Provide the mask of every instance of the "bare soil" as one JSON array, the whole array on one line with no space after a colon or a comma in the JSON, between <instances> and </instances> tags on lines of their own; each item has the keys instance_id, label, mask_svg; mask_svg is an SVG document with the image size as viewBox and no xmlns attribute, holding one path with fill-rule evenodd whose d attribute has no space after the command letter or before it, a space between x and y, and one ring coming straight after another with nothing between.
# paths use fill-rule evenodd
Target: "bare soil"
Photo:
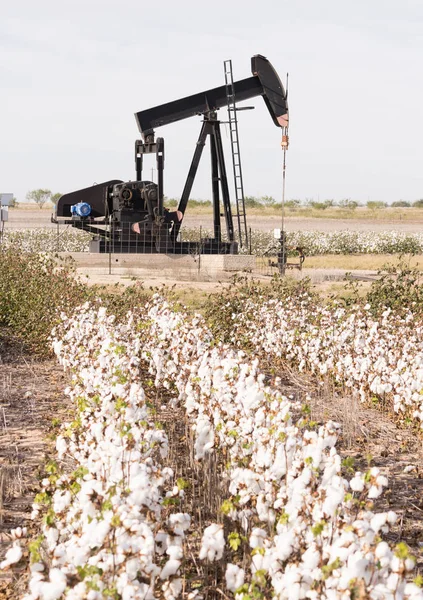
<instances>
[{"instance_id":1,"label":"bare soil","mask_svg":"<svg viewBox=\"0 0 423 600\"><path fill-rule=\"evenodd\" d=\"M289 216L285 218L285 227L287 231L317 231L328 232L344 230L359 231L382 231L393 230L406 233L417 233L423 231L423 211L422 209L414 220L403 220L400 213L392 213L392 218L346 218L342 219L330 218L325 218L324 215L315 218L304 216ZM51 222L52 208L46 208L41 209L18 208L9 210L9 219L6 225L6 229L20 229L57 228L55 224ZM281 227L281 216L277 214L260 214L256 210L248 212L248 224L253 230L268 231ZM188 209L183 222L185 227L194 227L213 228L212 212L197 214L194 209L191 213Z\"/></svg>"},{"instance_id":2,"label":"bare soil","mask_svg":"<svg viewBox=\"0 0 423 600\"><path fill-rule=\"evenodd\" d=\"M54 451L52 419L65 420L66 404L63 391L65 386L65 376L62 369L55 360L38 361L26 352L22 345L11 338L9 332L3 329L0 333L0 554L1 560L10 545L10 530L18 527L27 527L30 535L36 535L36 525L30 518L34 496L40 491L40 480L43 476L43 467ZM0 573L0 598L16 599L22 595L26 578L25 567L17 568Z\"/></svg>"}]
</instances>

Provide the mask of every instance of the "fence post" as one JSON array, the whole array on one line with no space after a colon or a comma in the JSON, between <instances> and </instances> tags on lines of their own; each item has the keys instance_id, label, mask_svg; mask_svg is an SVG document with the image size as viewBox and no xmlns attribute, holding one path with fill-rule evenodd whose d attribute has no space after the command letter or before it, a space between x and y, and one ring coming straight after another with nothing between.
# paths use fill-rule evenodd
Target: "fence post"
<instances>
[{"instance_id":1,"label":"fence post","mask_svg":"<svg viewBox=\"0 0 423 600\"><path fill-rule=\"evenodd\" d=\"M200 241L199 245L198 264L198 272L200 275L201 265L201 259L202 241L202 227L200 224Z\"/></svg>"}]
</instances>

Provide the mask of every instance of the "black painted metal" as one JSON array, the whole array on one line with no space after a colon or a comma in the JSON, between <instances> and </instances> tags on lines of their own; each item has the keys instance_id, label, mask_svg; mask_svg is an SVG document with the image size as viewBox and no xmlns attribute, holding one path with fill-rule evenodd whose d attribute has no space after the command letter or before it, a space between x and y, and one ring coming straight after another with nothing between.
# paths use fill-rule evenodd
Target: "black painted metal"
<instances>
[{"instance_id":1,"label":"black painted metal","mask_svg":"<svg viewBox=\"0 0 423 600\"><path fill-rule=\"evenodd\" d=\"M204 115L204 120L179 205L178 210L184 215L207 137L210 136L213 201L214 239L201 239L198 245L199 252L210 253L232 253L237 251L220 127L215 111L227 104L227 86L225 85L139 112L135 116L143 139L135 141L135 160L136 182L113 180L62 196L57 204L56 215L77 228L86 230L99 236L97 247L104 252L191 252L192 248L185 243L176 241L181 227L180 214L165 211L163 204L164 192L163 180L164 160L164 139L159 137L155 142L154 128L196 115ZM233 83L233 92L238 102L262 95L275 124L280 127L286 126L288 109L285 92L277 74L268 60L259 54L251 58L253 76ZM156 154L158 184L142 180L143 154ZM85 201L93 207L90 217L81 219L71 216L71 206ZM220 216L221 202L223 206L228 241L223 243Z\"/></svg>"},{"instance_id":2,"label":"black painted metal","mask_svg":"<svg viewBox=\"0 0 423 600\"><path fill-rule=\"evenodd\" d=\"M92 208L91 217L101 217L105 215L104 196L104 191L112 186L116 184L123 183L122 180L111 180L109 181L63 195L56 204L56 217L71 217L70 207L80 202L88 202Z\"/></svg>"},{"instance_id":3,"label":"black painted metal","mask_svg":"<svg viewBox=\"0 0 423 600\"><path fill-rule=\"evenodd\" d=\"M163 198L164 194L163 187L163 181L164 159L164 139L160 137L161 138L157 138L157 148L156 152L157 162L158 184L158 216L162 217L164 213Z\"/></svg>"},{"instance_id":4,"label":"black painted metal","mask_svg":"<svg viewBox=\"0 0 423 600\"><path fill-rule=\"evenodd\" d=\"M211 158L212 191L213 207L214 239L220 242L221 240L220 206L219 186L219 182L218 159L215 138L213 134L210 138Z\"/></svg>"},{"instance_id":5,"label":"black painted metal","mask_svg":"<svg viewBox=\"0 0 423 600\"><path fill-rule=\"evenodd\" d=\"M191 164L185 184L178 206L178 210L184 214L186 209L193 184L198 168L201 157L205 144L207 136L211 131L211 126L209 122L205 120L202 125L199 137L196 146ZM175 242L180 229L181 224L176 222L172 230L172 237Z\"/></svg>"},{"instance_id":6,"label":"black painted metal","mask_svg":"<svg viewBox=\"0 0 423 600\"><path fill-rule=\"evenodd\" d=\"M213 126L219 169L221 189L222 193L222 200L228 238L230 242L234 242L234 231L228 184L221 136L220 129L220 121L214 121Z\"/></svg>"},{"instance_id":7,"label":"black painted metal","mask_svg":"<svg viewBox=\"0 0 423 600\"><path fill-rule=\"evenodd\" d=\"M143 137L153 132L155 128L197 115L205 114L223 107L227 105L227 98L226 85L224 85L168 103L166 103L134 114L140 131ZM262 95L265 101L272 118L276 126L282 126L278 118L287 114L288 110L284 89L278 75L269 61L261 55L254 55L251 60L251 65L253 77L234 82L234 92L238 102Z\"/></svg>"}]
</instances>

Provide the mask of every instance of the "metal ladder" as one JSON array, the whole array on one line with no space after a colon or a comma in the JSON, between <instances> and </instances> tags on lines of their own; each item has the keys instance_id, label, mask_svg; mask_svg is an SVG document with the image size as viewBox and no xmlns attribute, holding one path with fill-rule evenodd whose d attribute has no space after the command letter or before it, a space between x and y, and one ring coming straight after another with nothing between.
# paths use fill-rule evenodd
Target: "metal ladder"
<instances>
[{"instance_id":1,"label":"metal ladder","mask_svg":"<svg viewBox=\"0 0 423 600\"><path fill-rule=\"evenodd\" d=\"M224 64L225 80L231 143L232 157L234 178L236 205L236 213L238 225L240 247L248 247L248 230L246 216L243 183L239 143L239 138L238 131L236 103L233 79L232 64L232 60L225 60Z\"/></svg>"}]
</instances>

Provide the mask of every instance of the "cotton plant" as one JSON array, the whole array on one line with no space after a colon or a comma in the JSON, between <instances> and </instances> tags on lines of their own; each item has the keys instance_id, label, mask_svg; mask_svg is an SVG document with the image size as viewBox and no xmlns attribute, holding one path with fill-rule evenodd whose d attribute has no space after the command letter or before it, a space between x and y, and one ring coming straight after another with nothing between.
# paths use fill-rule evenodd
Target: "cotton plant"
<instances>
[{"instance_id":1,"label":"cotton plant","mask_svg":"<svg viewBox=\"0 0 423 600\"><path fill-rule=\"evenodd\" d=\"M32 547L31 576L26 600L65 598L155 598L160 594L168 600L178 597L182 586L179 570L182 561L185 533L191 522L190 514L174 512L175 501L182 492L175 484L172 470L162 464L168 453L168 440L165 433L154 420L147 405L144 391L139 378L139 364L140 338L130 335L130 323L118 326L102 307L96 311L85 304L71 319L66 318L54 333L53 346L61 363L73 372L73 380L66 392L78 410L74 422L64 424L56 442L59 461L70 456L76 468L70 473L61 473L56 463L48 464L49 476L42 481L43 487L34 504L33 516L44 515L42 531L38 545Z\"/></svg>"},{"instance_id":2,"label":"cotton plant","mask_svg":"<svg viewBox=\"0 0 423 600\"><path fill-rule=\"evenodd\" d=\"M408 234L396 231L370 232L345 230L334 232L306 231L298 231L286 232L287 244L289 248L301 247L307 256L327 254L349 255L354 254L399 254L410 253L419 254L423 253L423 234L419 233ZM19 246L23 251L38 252L43 251L58 252L89 252L89 243L92 236L87 232L68 229L58 231L50 228L42 228L35 230L5 230L2 243L6 246ZM246 253L252 252L256 256L276 255L280 248L279 241L274 239L273 232L252 230L250 246L244 248L240 251ZM199 241L199 230L194 228L182 228L182 238L187 241ZM202 235L206 237L212 235L212 231L203 230Z\"/></svg>"},{"instance_id":3,"label":"cotton plant","mask_svg":"<svg viewBox=\"0 0 423 600\"><path fill-rule=\"evenodd\" d=\"M423 429L423 325L410 311L404 316L397 316L388 309L379 317L371 316L369 304L363 307L357 306L349 311L336 304L332 307L315 305L311 297L288 298L283 301L273 300L258 303L253 300L247 300L242 310L233 315L232 338L234 345L241 335L250 342L256 353L290 362L302 372L311 372L319 378L331 378L348 389L362 401L373 401L379 399L390 404L400 420L418 423ZM248 319L248 314L254 314L254 319Z\"/></svg>"},{"instance_id":4,"label":"cotton plant","mask_svg":"<svg viewBox=\"0 0 423 600\"><path fill-rule=\"evenodd\" d=\"M144 358L149 359L152 374L157 363L162 370L155 384L167 383L165 364L175 373L172 363L178 363L177 375L173 378L175 394L185 407L194 433L194 450L197 460L224 449L229 497L221 508L246 534L234 533L232 539L236 544L250 533L251 559L248 576L235 565L227 567L228 588L238 599L269 585L274 598L344 598L363 589L373 598L392 598L393 589L398 598L423 598L421 590L415 584L407 583L406 574L414 568L414 559L399 550L392 549L379 538L396 520L395 513L374 513L372 500L381 495L388 479L375 467L364 473L356 472L350 482L341 475L341 461L335 446L340 427L331 421L315 431L298 423L300 407L265 384L258 360L248 362L244 353L225 346L207 346L208 333L192 335L192 328L180 312L175 320L168 305L158 302L153 308L156 331L160 340L160 360L153 358L155 339L151 339L152 349L144 350ZM222 556L221 525L213 523L204 530L200 559L220 560ZM385 556L383 568L379 568L380 555Z\"/></svg>"},{"instance_id":5,"label":"cotton plant","mask_svg":"<svg viewBox=\"0 0 423 600\"><path fill-rule=\"evenodd\" d=\"M53 346L62 365L73 374L67 393L77 409L75 420L64 424L56 442L58 461L70 457L75 466L73 472L63 472L54 461L47 465L47 475L34 505L34 517L43 514L42 533L31 546L31 573L26 600L130 598L183 598L185 567L190 568L190 556L185 554L185 542L192 526L191 515L177 511L177 499L183 496L169 467L164 466L170 444L164 431L155 423L146 400L140 367L146 368L156 389L167 389L168 407L182 406L193 435L193 453L198 464L214 453L219 459L222 484L228 491L218 521L205 524L197 561L223 563L227 596L240 600L250 597L342 599L356 597L423 600L422 590L408 580L415 563L405 544L392 547L381 537L397 519L393 512L375 513L373 503L388 483L377 467L345 479L336 445L340 427L332 421L318 425L310 421L305 407L280 393L277 383L269 386L260 368L260 351L272 330L251 329L248 334L256 341L257 357L253 359L233 345L216 344L202 318L177 312L157 294L146 307L129 315L126 322L117 324L105 309L86 304L69 317L65 315L53 335ZM321 324L331 319L332 337L314 344L315 325L308 321L306 344L297 355L296 342L301 338L303 313L283 313L277 304L279 323L296 322L296 338L284 340L293 358L320 368L320 352L326 353L335 367L359 320L346 330L334 331L334 323L348 320L340 308L336 318L330 313L319 314ZM21 558L22 535L16 535L6 560L6 568ZM330 353L334 337L343 344L334 358ZM267 311L259 312L258 325L267 327ZM199 599L201 594L191 590L186 597ZM234 341L240 323L234 318ZM242 549L244 558L242 564L237 555Z\"/></svg>"},{"instance_id":6,"label":"cotton plant","mask_svg":"<svg viewBox=\"0 0 423 600\"><path fill-rule=\"evenodd\" d=\"M20 251L29 252L89 252L89 243L93 236L87 232L74 230L69 228L60 230L58 233L56 229L48 228L17 230L6 229L3 234L2 243L3 247L19 247Z\"/></svg>"}]
</instances>

